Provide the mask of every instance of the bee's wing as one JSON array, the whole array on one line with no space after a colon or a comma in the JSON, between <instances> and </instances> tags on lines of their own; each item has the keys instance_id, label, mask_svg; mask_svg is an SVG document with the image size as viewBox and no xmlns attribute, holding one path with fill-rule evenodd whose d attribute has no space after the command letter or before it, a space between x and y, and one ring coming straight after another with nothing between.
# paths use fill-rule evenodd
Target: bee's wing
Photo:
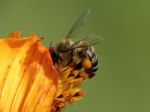
<instances>
[{"instance_id":1,"label":"bee's wing","mask_svg":"<svg viewBox=\"0 0 150 112\"><path fill-rule=\"evenodd\" d=\"M70 49L81 48L95 45L100 43L103 39L102 37L93 35L89 35L85 37L80 40L76 41L70 48Z\"/></svg>"},{"instance_id":2,"label":"bee's wing","mask_svg":"<svg viewBox=\"0 0 150 112\"><path fill-rule=\"evenodd\" d=\"M69 31L67 35L66 34L66 39L70 38L70 36L71 38L74 31L75 33L75 29L76 30L85 23L86 20L91 11L89 8L88 10L87 10L78 17L78 18L72 26Z\"/></svg>"},{"instance_id":3,"label":"bee's wing","mask_svg":"<svg viewBox=\"0 0 150 112\"><path fill-rule=\"evenodd\" d=\"M103 39L102 37L94 35L90 35L86 36L85 38L83 38L81 43L86 44L89 46L92 46L100 43Z\"/></svg>"}]
</instances>

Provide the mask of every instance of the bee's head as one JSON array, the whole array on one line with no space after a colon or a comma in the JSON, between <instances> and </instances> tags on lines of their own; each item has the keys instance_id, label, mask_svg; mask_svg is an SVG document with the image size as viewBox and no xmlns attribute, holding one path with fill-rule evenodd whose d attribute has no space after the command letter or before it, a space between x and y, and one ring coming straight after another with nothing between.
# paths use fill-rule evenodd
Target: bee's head
<instances>
[{"instance_id":1,"label":"bee's head","mask_svg":"<svg viewBox=\"0 0 150 112\"><path fill-rule=\"evenodd\" d=\"M68 52L70 47L73 43L71 40L65 39L61 41L56 45L56 48L57 52L62 53L67 53Z\"/></svg>"},{"instance_id":2,"label":"bee's head","mask_svg":"<svg viewBox=\"0 0 150 112\"><path fill-rule=\"evenodd\" d=\"M58 56L59 56L61 60L65 61L70 59L71 57L71 50L69 50L70 47L73 43L71 40L65 39L61 41L56 45L56 52Z\"/></svg>"}]
</instances>

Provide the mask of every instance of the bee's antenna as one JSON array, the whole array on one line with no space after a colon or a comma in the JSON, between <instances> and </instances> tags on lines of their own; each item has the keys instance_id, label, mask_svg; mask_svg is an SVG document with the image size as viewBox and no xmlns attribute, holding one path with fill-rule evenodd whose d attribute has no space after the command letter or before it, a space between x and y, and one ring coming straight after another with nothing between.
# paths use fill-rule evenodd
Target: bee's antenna
<instances>
[{"instance_id":1,"label":"bee's antenna","mask_svg":"<svg viewBox=\"0 0 150 112\"><path fill-rule=\"evenodd\" d=\"M52 48L52 44L53 44L51 40L49 47L50 51Z\"/></svg>"}]
</instances>

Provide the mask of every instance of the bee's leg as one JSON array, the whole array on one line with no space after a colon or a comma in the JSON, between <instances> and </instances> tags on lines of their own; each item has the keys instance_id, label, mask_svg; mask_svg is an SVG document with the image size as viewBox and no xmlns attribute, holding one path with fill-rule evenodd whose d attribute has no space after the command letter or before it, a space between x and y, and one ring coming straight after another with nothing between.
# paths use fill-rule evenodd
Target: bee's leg
<instances>
[{"instance_id":1,"label":"bee's leg","mask_svg":"<svg viewBox=\"0 0 150 112\"><path fill-rule=\"evenodd\" d=\"M71 50L71 52L70 57L71 57L67 64L65 65L68 66L72 65L72 64L74 61L73 57L74 59L74 50ZM66 58L66 60L67 60L67 59Z\"/></svg>"}]
</instances>

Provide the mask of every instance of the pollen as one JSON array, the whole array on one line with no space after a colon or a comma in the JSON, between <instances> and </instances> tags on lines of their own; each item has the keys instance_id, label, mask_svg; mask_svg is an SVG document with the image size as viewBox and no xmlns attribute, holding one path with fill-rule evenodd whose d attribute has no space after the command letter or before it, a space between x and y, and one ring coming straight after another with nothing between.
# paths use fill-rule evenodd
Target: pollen
<instances>
[{"instance_id":1,"label":"pollen","mask_svg":"<svg viewBox=\"0 0 150 112\"><path fill-rule=\"evenodd\" d=\"M89 59L85 58L82 63L82 65L85 69L89 69L93 66L92 65Z\"/></svg>"},{"instance_id":2,"label":"pollen","mask_svg":"<svg viewBox=\"0 0 150 112\"><path fill-rule=\"evenodd\" d=\"M85 72L80 72L80 77L82 77L84 79L88 78L88 74Z\"/></svg>"},{"instance_id":3,"label":"pollen","mask_svg":"<svg viewBox=\"0 0 150 112\"><path fill-rule=\"evenodd\" d=\"M75 70L71 72L73 73L72 74L75 76L78 74L79 74L79 70Z\"/></svg>"}]
</instances>

